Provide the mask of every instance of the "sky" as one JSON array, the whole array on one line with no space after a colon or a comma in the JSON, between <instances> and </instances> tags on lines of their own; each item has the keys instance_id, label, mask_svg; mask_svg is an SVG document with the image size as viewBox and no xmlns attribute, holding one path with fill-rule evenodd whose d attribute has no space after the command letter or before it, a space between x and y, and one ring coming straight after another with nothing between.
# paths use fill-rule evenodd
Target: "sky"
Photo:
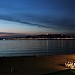
<instances>
[{"instance_id":1,"label":"sky","mask_svg":"<svg viewBox=\"0 0 75 75\"><path fill-rule=\"evenodd\" d=\"M32 34L38 34L42 33L40 34L47 33L75 33L75 0L0 0L0 32L13 33L17 33Z\"/></svg>"}]
</instances>

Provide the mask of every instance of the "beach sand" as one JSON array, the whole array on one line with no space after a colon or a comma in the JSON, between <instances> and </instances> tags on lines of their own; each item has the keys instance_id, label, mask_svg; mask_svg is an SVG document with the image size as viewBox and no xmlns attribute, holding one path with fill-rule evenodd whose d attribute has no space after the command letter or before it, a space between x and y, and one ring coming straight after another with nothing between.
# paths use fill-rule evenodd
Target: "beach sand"
<instances>
[{"instance_id":1,"label":"beach sand","mask_svg":"<svg viewBox=\"0 0 75 75\"><path fill-rule=\"evenodd\" d=\"M69 69L65 67L64 65L65 61L66 63L68 59L69 60L71 61L75 60L75 55L73 54L69 54L71 55L57 55L43 56L38 56L40 57L36 56L26 56L22 57L24 56L20 57L0 57L0 75L44 75L45 74L54 72Z\"/></svg>"}]
</instances>

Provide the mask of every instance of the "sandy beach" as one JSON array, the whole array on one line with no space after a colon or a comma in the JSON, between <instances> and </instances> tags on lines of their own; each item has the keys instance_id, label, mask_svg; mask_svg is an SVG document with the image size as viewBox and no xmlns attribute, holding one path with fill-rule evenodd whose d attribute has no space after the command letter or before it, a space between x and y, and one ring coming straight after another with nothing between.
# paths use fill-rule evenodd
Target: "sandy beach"
<instances>
[{"instance_id":1,"label":"sandy beach","mask_svg":"<svg viewBox=\"0 0 75 75\"><path fill-rule=\"evenodd\" d=\"M68 67L67 69L64 65L65 61L66 63L68 59L69 60L71 61L75 60L75 54L72 54L68 55L58 55L44 56L38 56L40 57L36 56L28 56L24 57L26 56L22 57L0 57L0 75L43 75L49 73L55 72L68 69Z\"/></svg>"}]
</instances>

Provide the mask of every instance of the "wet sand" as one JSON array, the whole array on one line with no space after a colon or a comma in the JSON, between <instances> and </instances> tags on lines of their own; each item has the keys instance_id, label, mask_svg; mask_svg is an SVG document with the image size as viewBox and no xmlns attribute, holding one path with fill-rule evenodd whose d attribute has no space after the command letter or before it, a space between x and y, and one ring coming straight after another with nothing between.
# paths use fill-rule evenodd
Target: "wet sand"
<instances>
[{"instance_id":1,"label":"wet sand","mask_svg":"<svg viewBox=\"0 0 75 75\"><path fill-rule=\"evenodd\" d=\"M68 59L69 60L71 61L75 60L75 55L73 54L69 54L71 55L58 55L44 56L38 56L40 57L36 56L32 56L20 57L0 57L0 75L41 75L54 72L63 70L67 69L64 65L65 61L66 63Z\"/></svg>"}]
</instances>

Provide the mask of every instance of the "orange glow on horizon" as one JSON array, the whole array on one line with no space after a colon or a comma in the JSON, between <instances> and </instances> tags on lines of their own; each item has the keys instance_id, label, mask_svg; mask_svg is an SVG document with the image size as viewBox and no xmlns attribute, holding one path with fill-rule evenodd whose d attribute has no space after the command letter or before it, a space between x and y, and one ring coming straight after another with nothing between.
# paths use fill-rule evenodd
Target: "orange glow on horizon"
<instances>
[{"instance_id":1,"label":"orange glow on horizon","mask_svg":"<svg viewBox=\"0 0 75 75\"><path fill-rule=\"evenodd\" d=\"M0 34L0 36L8 36L10 34Z\"/></svg>"}]
</instances>

